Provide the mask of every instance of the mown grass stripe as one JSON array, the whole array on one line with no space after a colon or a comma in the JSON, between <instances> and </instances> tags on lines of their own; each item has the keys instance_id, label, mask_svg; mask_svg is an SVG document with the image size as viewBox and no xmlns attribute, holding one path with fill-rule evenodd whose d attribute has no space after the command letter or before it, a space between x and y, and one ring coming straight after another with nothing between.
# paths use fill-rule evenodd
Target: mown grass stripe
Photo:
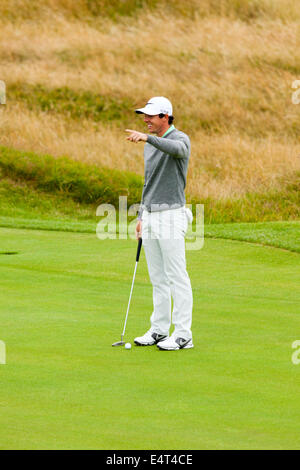
<instances>
[{"instance_id":1,"label":"mown grass stripe","mask_svg":"<svg viewBox=\"0 0 300 470\"><path fill-rule=\"evenodd\" d=\"M300 220L293 222L285 222L247 223L237 224L239 223L229 224L205 224L205 238L218 238L259 244L287 250L293 252L300 253ZM0 227L7 228L14 228L18 229L71 232L84 233L96 233L96 228L97 222L95 217L95 220L80 221L73 219L49 219L4 217L0 215ZM119 226L117 222L116 227L117 239L119 232ZM116 214L116 219L118 222L118 214Z\"/></svg>"}]
</instances>

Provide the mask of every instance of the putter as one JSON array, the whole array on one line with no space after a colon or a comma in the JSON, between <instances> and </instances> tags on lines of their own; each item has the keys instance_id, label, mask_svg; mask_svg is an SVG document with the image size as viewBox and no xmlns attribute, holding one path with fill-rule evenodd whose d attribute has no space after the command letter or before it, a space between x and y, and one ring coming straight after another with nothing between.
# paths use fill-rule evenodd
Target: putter
<instances>
[{"instance_id":1,"label":"putter","mask_svg":"<svg viewBox=\"0 0 300 470\"><path fill-rule=\"evenodd\" d=\"M121 337L121 341L113 343L112 346L121 346L125 345L125 342L123 340L125 333L126 326L129 310L131 299L133 289L135 278L137 267L140 255L140 253L142 245L142 238L139 238L138 243L136 258L136 262L134 272L131 288L127 310L124 325L123 331Z\"/></svg>"}]
</instances>

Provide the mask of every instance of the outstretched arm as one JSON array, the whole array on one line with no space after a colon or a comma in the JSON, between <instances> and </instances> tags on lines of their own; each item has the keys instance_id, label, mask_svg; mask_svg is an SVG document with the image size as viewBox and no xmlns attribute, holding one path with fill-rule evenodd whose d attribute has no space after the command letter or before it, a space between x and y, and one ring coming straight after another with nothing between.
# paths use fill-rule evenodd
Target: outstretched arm
<instances>
[{"instance_id":1,"label":"outstretched arm","mask_svg":"<svg viewBox=\"0 0 300 470\"><path fill-rule=\"evenodd\" d=\"M175 140L171 139L158 137L156 136L148 135L147 142L163 152L178 158L189 158L189 144L186 138L180 138Z\"/></svg>"},{"instance_id":2,"label":"outstretched arm","mask_svg":"<svg viewBox=\"0 0 300 470\"><path fill-rule=\"evenodd\" d=\"M132 142L137 143L141 141L150 143L152 145L156 148L167 154L171 155L178 158L189 158L189 145L187 140L183 137L176 140L158 137L139 132L134 130L126 129L126 132L131 133L126 139Z\"/></svg>"},{"instance_id":3,"label":"outstretched arm","mask_svg":"<svg viewBox=\"0 0 300 470\"><path fill-rule=\"evenodd\" d=\"M148 135L134 130L128 129L124 130L130 134L126 139L132 142L137 143L141 141L147 142Z\"/></svg>"}]
</instances>

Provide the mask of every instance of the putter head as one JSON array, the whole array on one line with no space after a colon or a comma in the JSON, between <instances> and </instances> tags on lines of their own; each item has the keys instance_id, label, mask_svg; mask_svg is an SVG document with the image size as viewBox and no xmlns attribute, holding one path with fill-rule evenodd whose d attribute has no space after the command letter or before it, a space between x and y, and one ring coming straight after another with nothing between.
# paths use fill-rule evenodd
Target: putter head
<instances>
[{"instance_id":1,"label":"putter head","mask_svg":"<svg viewBox=\"0 0 300 470\"><path fill-rule=\"evenodd\" d=\"M113 346L121 346L125 345L125 342L121 341L117 342L116 342L111 345Z\"/></svg>"}]
</instances>

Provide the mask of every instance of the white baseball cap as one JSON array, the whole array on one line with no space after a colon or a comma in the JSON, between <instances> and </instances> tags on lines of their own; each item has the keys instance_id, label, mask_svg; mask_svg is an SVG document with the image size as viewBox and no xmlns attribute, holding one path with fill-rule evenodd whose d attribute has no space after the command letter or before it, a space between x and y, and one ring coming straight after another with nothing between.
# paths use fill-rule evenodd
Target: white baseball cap
<instances>
[{"instance_id":1,"label":"white baseball cap","mask_svg":"<svg viewBox=\"0 0 300 470\"><path fill-rule=\"evenodd\" d=\"M163 97L152 97L148 102L144 108L136 109L135 112L139 114L145 114L153 116L155 115L162 114L166 114L170 116L172 116L172 112L173 112L171 103L167 98Z\"/></svg>"}]
</instances>

